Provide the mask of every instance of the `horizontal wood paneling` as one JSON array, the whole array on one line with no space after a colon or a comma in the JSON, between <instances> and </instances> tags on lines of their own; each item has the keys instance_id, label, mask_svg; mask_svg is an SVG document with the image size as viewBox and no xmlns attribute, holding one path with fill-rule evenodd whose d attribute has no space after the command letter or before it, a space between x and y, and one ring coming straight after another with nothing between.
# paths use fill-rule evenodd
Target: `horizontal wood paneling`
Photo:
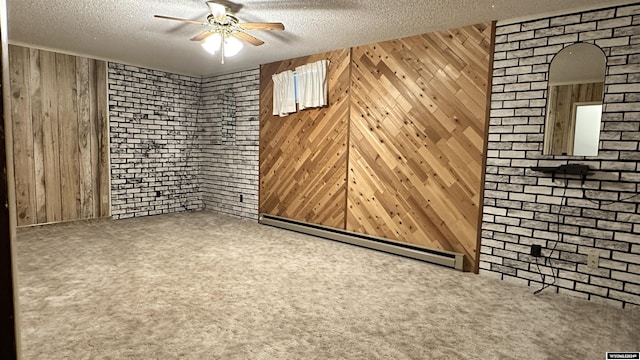
<instances>
[{"instance_id":1,"label":"horizontal wood paneling","mask_svg":"<svg viewBox=\"0 0 640 360\"><path fill-rule=\"evenodd\" d=\"M109 209L108 196L109 192L108 143L106 84L106 62L17 46L10 46L11 109L14 128L14 156L18 220L18 226L107 216Z\"/></svg>"},{"instance_id":2,"label":"horizontal wood paneling","mask_svg":"<svg viewBox=\"0 0 640 360\"><path fill-rule=\"evenodd\" d=\"M347 143L349 101L348 96L350 50L342 50L263 65L261 69L260 94L260 212L337 228L344 228L345 222ZM330 60L328 76L329 106L324 108L306 109L282 118L272 115L273 74L288 70L293 70L298 66L323 59Z\"/></svg>"},{"instance_id":3,"label":"horizontal wood paneling","mask_svg":"<svg viewBox=\"0 0 640 360\"><path fill-rule=\"evenodd\" d=\"M352 58L351 109L348 204L347 209L347 230L378 236L429 248L457 251L465 254L464 270L476 270L478 241L479 209L481 202L484 145L487 113L486 107L490 64L491 26L486 24L417 36L354 48Z\"/></svg>"}]
</instances>

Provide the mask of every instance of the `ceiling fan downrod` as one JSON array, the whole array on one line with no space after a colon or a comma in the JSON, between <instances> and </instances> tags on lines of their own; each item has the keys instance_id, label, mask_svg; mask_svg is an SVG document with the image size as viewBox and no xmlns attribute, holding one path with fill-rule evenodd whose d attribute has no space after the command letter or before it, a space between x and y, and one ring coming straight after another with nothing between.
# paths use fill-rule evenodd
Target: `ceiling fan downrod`
<instances>
[{"instance_id":1,"label":"ceiling fan downrod","mask_svg":"<svg viewBox=\"0 0 640 360\"><path fill-rule=\"evenodd\" d=\"M223 30L221 33L221 39L222 37L221 46L221 64L224 64L224 60L225 46L226 39L228 35L226 30Z\"/></svg>"}]
</instances>

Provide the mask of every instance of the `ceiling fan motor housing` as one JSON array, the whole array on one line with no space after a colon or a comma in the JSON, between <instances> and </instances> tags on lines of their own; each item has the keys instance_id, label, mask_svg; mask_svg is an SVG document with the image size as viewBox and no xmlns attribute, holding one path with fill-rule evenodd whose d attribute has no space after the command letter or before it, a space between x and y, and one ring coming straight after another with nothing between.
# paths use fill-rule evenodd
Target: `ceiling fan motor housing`
<instances>
[{"instance_id":1,"label":"ceiling fan motor housing","mask_svg":"<svg viewBox=\"0 0 640 360\"><path fill-rule=\"evenodd\" d=\"M232 15L226 15L225 20L223 21L218 20L213 14L209 14L207 17L207 21L210 25L220 27L231 27L237 25L239 22L238 18Z\"/></svg>"}]
</instances>

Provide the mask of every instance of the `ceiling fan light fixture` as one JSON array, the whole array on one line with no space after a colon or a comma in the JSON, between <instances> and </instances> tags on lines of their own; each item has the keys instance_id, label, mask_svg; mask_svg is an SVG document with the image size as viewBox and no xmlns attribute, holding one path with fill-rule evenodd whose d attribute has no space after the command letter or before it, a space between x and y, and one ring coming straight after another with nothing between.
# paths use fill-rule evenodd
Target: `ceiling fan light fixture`
<instances>
[{"instance_id":1,"label":"ceiling fan light fixture","mask_svg":"<svg viewBox=\"0 0 640 360\"><path fill-rule=\"evenodd\" d=\"M243 47L243 43L238 39L234 37L227 37L224 42L224 56L227 57L231 57L237 55Z\"/></svg>"},{"instance_id":2,"label":"ceiling fan light fixture","mask_svg":"<svg viewBox=\"0 0 640 360\"><path fill-rule=\"evenodd\" d=\"M209 36L206 38L201 42L201 46L208 52L212 54L214 54L220 49L222 41L222 37L220 33L214 33L213 35Z\"/></svg>"},{"instance_id":3,"label":"ceiling fan light fixture","mask_svg":"<svg viewBox=\"0 0 640 360\"><path fill-rule=\"evenodd\" d=\"M237 55L242 49L245 42L254 46L264 45L263 41L245 32L245 30L284 30L284 24L275 22L240 22L238 18L232 14L228 14L226 6L216 2L221 0L209 0L206 3L210 10L204 22L193 20L161 15L153 15L157 18L179 21L204 26L207 28L189 40L196 42L200 42L201 46L210 54L215 55L219 51L221 64L224 64L225 57L231 57Z\"/></svg>"}]
</instances>

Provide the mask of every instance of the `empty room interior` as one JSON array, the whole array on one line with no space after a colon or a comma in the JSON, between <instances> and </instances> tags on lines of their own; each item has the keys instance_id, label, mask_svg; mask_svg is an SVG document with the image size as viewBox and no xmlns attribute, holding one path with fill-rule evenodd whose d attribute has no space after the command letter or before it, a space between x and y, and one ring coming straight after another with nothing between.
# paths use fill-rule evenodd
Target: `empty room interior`
<instances>
[{"instance_id":1,"label":"empty room interior","mask_svg":"<svg viewBox=\"0 0 640 360\"><path fill-rule=\"evenodd\" d=\"M128 0L70 1L0 0L2 51L1 191L0 230L2 340L0 357L10 359L578 359L640 358L640 2L595 0L514 2L509 0L401 1Z\"/></svg>"}]
</instances>

